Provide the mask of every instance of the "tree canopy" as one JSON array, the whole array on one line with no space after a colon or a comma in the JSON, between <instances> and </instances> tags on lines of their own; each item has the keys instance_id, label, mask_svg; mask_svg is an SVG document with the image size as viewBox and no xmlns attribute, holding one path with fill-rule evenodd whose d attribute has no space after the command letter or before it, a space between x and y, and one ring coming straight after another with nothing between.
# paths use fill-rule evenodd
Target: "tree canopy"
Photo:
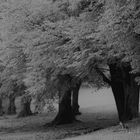
<instances>
[{"instance_id":1,"label":"tree canopy","mask_svg":"<svg viewBox=\"0 0 140 140\"><path fill-rule=\"evenodd\" d=\"M108 65L110 63L116 63L119 65L130 63L132 67L132 73L138 74L136 79L139 84L140 80L139 74L140 70L139 25L139 16L140 12L138 0L130 1L125 0L121 2L117 0L66 0L43 0L39 1L35 0L12 0L10 1L2 1L0 4L1 22L0 20L1 28L1 39L0 58L2 67L1 76L0 76L3 86L9 83L4 81L16 80L18 84L23 82L27 87L26 92L36 96L48 96L56 92L55 88L55 84L54 80L59 73L64 74L70 74L78 77L81 79L90 81L99 87L104 86L103 79L109 70Z\"/></svg>"}]
</instances>

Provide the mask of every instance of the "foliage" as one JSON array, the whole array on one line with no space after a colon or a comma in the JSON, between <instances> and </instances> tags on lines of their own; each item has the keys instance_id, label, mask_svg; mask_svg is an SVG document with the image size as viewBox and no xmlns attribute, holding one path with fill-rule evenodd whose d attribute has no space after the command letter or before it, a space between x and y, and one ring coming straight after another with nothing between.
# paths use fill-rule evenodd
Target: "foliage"
<instances>
[{"instance_id":1,"label":"foliage","mask_svg":"<svg viewBox=\"0 0 140 140\"><path fill-rule=\"evenodd\" d=\"M57 91L57 74L69 74L75 77L77 77L85 81L91 82L98 87L105 86L102 75L106 75L109 71L108 67L108 63L115 63L117 58L122 63L131 63L133 70L132 72L138 74L140 70L139 26L139 7L137 1L124 1L122 2L102 0L58 0L43 0L39 2L34 0L27 1L15 0L13 2L5 1L0 4L1 14L2 17L1 22L1 37L2 39L0 53L1 54L0 58L2 66L1 76L0 77L4 87L10 87L8 85L9 81L17 80L16 84L23 83L27 86L26 93L34 96L37 98L53 98ZM140 81L138 77L136 81ZM101 72L97 71L98 68Z\"/></svg>"}]
</instances>

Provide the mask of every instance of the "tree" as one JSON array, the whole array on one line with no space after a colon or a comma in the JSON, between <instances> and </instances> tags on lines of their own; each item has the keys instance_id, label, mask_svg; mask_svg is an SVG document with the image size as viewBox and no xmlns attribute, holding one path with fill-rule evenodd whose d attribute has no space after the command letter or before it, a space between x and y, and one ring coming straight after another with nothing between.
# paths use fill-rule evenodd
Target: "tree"
<instances>
[{"instance_id":1,"label":"tree","mask_svg":"<svg viewBox=\"0 0 140 140\"><path fill-rule=\"evenodd\" d=\"M60 47L67 55L65 59L68 63L67 68L73 68L75 71L81 69L81 65L84 73L83 66L88 67L92 67L92 69L96 71L102 77L104 81L108 83L112 88L116 103L119 115L120 121L124 122L138 116L139 91L139 87L135 81L135 79L139 74L139 68L138 64L139 60L138 41L134 32L134 23L136 22L134 17L139 13L138 6L135 12L135 3L131 1L130 3L128 2L126 6L122 7L117 7L117 3L113 2L112 1L111 6L108 2L107 5L96 4L97 8L101 7L100 8L100 14L97 14L96 19L90 21L83 24L80 22L77 26L73 26L79 29L76 33L75 29L72 35L77 37L75 41L73 38L73 43ZM110 72L111 79L107 77L100 67L101 66L108 67ZM92 25L87 28L83 28L79 27L80 23L83 26L89 23ZM134 68L135 65L135 70Z\"/></svg>"},{"instance_id":2,"label":"tree","mask_svg":"<svg viewBox=\"0 0 140 140\"><path fill-rule=\"evenodd\" d=\"M115 99L118 111L120 121L126 121L135 117L138 115L138 98L139 94L138 91L139 87L135 81L135 78L139 83L139 74L140 70L139 63L140 59L139 42L139 6L135 6L137 1L125 1L121 2L116 0L112 1L100 0L80 0L76 1L72 0L65 1L61 0L53 1L44 1L40 4L34 1L29 2L25 0L26 1L15 1L9 6L7 14L4 14L4 25L6 32L3 33L4 42L2 46L2 51L4 55L1 59L2 59L6 67L4 75L10 75L10 79L15 78L19 81L24 82L27 88L26 93L35 97L40 97L40 95L49 99L57 96L57 91L59 94L59 110L57 115L53 122L54 124L69 123L75 120L74 112L78 109L77 97L80 84L76 84L74 80L76 76L80 81L89 80L97 87L105 86L105 82L111 86ZM76 97L71 104L71 95L73 91L73 97ZM110 75L109 77L106 75L107 71ZM8 61L4 61L6 57Z\"/></svg>"},{"instance_id":3,"label":"tree","mask_svg":"<svg viewBox=\"0 0 140 140\"><path fill-rule=\"evenodd\" d=\"M3 10L5 10L3 14L2 15L2 22L1 24L3 28L1 29L2 41L1 50L1 54L2 54L0 58L3 63L3 64L5 67L1 75L1 81L2 85L1 90L2 97L8 97L10 102L8 110L8 114L12 114L15 113L15 98L24 94L25 94L25 89L26 91L25 85L23 80L25 76L26 68L26 56L24 48L24 43L22 38L23 36L21 28L24 26L23 22L22 17L24 20L28 13L26 5L26 3L21 3L21 6L19 1L14 1L10 3L9 1L5 1L4 3L6 8ZM17 9L13 6L17 5L18 8Z\"/></svg>"},{"instance_id":4,"label":"tree","mask_svg":"<svg viewBox=\"0 0 140 140\"><path fill-rule=\"evenodd\" d=\"M27 95L23 95L21 99L21 107L20 111L17 115L17 117L26 117L32 115L32 112L30 107L31 101L31 97Z\"/></svg>"},{"instance_id":5,"label":"tree","mask_svg":"<svg viewBox=\"0 0 140 140\"><path fill-rule=\"evenodd\" d=\"M99 20L98 32L96 37L97 37L99 44L101 41L102 45L100 48L102 51L100 56L102 56L105 61L101 61L106 63L103 63L107 65L108 65L110 72L110 78L106 77L106 76L102 70L101 71L98 64L98 62L96 66L94 62L91 64L95 65L95 67L93 66L96 70L103 78L103 80L109 84L112 88L116 103L119 115L119 117L120 121L124 122L138 116L139 92L139 87L135 80L136 78L139 74L139 69L138 71L139 66L134 70L133 64L134 65L136 66L136 61L134 62L135 51L138 49L138 40L136 40L136 36L134 32L134 26L135 21L134 17L136 18L137 13L135 7L135 3L133 2L128 2L127 5L123 6L116 7L116 3L110 3L114 5L108 5L108 6L102 16L101 20ZM133 7L128 7L131 5ZM95 39L93 35L93 39ZM138 54L137 52L137 56L138 58Z\"/></svg>"},{"instance_id":6,"label":"tree","mask_svg":"<svg viewBox=\"0 0 140 140\"><path fill-rule=\"evenodd\" d=\"M73 79L75 82L75 84L73 84L72 89L72 108L75 115L80 115L81 113L79 110L78 98L79 96L79 91L82 81L81 80L77 78L73 78ZM74 83L74 82L73 81L73 83Z\"/></svg>"},{"instance_id":7,"label":"tree","mask_svg":"<svg viewBox=\"0 0 140 140\"><path fill-rule=\"evenodd\" d=\"M12 115L10 114L15 114L16 113L15 100L15 90L14 92L15 88L15 81L7 81L3 82L3 83L1 87L1 97L4 98L8 97L9 101L8 109L6 113Z\"/></svg>"},{"instance_id":8,"label":"tree","mask_svg":"<svg viewBox=\"0 0 140 140\"><path fill-rule=\"evenodd\" d=\"M136 82L135 79L138 75L139 72L131 73L133 69L133 64L132 66L133 58L133 53L135 53L135 49L137 48L136 42L133 30L134 30L133 26L135 21L134 20L133 16L135 15L134 13L136 12L133 6L135 7L135 2L131 2L126 6L123 7L125 8L121 11L118 7L118 11L113 11L116 12L116 16L112 18L112 24L110 25L109 26L105 32L106 36L107 34L107 30L110 36L111 34L111 39L108 35L108 43L112 48L111 47L111 52L113 52L112 56L108 63L110 69L111 79L111 84L112 90L114 94L115 99L118 110L120 121L124 122L133 118L137 117L139 109L138 110L139 98L139 87ZM133 5L132 8L128 6ZM132 16L129 16L134 12ZM113 27L117 25L117 28ZM111 32L111 28L113 29Z\"/></svg>"},{"instance_id":9,"label":"tree","mask_svg":"<svg viewBox=\"0 0 140 140\"><path fill-rule=\"evenodd\" d=\"M75 116L71 105L71 80L72 80L71 76L67 74L68 75L58 75L58 82L57 86L58 84L59 104L59 110L57 115L53 121L52 120L52 124L58 125L59 124L71 123L75 120Z\"/></svg>"}]
</instances>

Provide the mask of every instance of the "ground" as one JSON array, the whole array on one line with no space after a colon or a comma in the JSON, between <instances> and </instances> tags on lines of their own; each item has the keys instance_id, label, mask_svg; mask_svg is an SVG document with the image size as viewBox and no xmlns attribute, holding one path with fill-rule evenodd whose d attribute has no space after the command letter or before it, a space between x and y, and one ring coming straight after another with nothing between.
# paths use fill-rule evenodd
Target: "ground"
<instances>
[{"instance_id":1,"label":"ground","mask_svg":"<svg viewBox=\"0 0 140 140\"><path fill-rule=\"evenodd\" d=\"M80 110L82 113L82 115L76 118L82 122L76 122L73 124L66 125L54 127L44 127L43 125L48 122L49 122L53 119L56 114L57 113L42 114L35 116L28 117L24 118L16 118L16 116L6 116L0 117L0 140L54 140L58 139L75 140L120 140L136 140L140 139L140 125L139 120L135 120L127 124L129 128L128 130L121 131L119 128L118 124L118 120L117 113L114 101L111 90L109 89L103 89L99 91L95 92L94 90L90 89L85 89L85 88L80 90L80 97L79 101L80 105ZM78 136L81 135L80 137Z\"/></svg>"}]
</instances>

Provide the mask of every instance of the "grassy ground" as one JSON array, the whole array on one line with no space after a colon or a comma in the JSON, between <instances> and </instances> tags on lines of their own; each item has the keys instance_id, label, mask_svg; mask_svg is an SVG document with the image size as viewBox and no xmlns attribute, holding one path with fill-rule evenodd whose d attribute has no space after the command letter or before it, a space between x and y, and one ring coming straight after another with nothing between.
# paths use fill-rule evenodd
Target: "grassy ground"
<instances>
[{"instance_id":1,"label":"grassy ground","mask_svg":"<svg viewBox=\"0 0 140 140\"><path fill-rule=\"evenodd\" d=\"M129 137L128 133L132 134L131 131L127 132L120 132L117 125L118 122L116 108L115 106L113 97L110 89L105 89L101 90L96 93L90 89L81 89L80 92L80 110L82 113L82 115L77 117L77 119L81 120L83 122L75 122L77 123L62 126L52 127L44 127L43 125L48 122L49 122L55 117L56 113L44 114L40 114L40 115L17 119L16 116L8 116L0 117L0 140L50 140L63 139L69 137L73 137L69 140L87 140L86 139L90 140L94 138L100 140L98 139L104 140L118 140L109 136L117 135L121 138L121 135L125 136L126 134L128 139ZM140 132L138 131L139 126L137 125L131 125L135 123L128 124L133 127L132 131L136 129L135 133ZM90 132L95 132L91 135L89 135L83 136L84 134L92 133ZM74 137L80 135L83 137L76 137L76 139ZM104 137L108 138L104 139ZM136 140L138 139L133 139Z\"/></svg>"},{"instance_id":2,"label":"grassy ground","mask_svg":"<svg viewBox=\"0 0 140 140\"><path fill-rule=\"evenodd\" d=\"M125 129L121 129L119 125L114 126L104 129L84 135L70 138L66 138L65 140L140 140L140 119L135 119L137 120L134 120L126 124L128 127L128 129L124 130Z\"/></svg>"}]
</instances>

